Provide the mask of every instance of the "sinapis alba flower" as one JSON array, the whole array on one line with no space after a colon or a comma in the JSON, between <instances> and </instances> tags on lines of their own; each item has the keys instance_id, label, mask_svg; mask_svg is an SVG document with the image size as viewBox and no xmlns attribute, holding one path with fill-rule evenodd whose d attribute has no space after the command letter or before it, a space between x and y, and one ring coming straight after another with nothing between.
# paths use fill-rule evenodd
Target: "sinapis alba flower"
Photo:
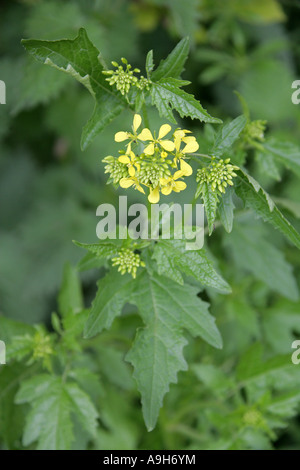
<instances>
[{"instance_id":1,"label":"sinapis alba flower","mask_svg":"<svg viewBox=\"0 0 300 470\"><path fill-rule=\"evenodd\" d=\"M161 184L162 186L161 190L162 194L167 195L169 195L172 191L179 192L185 189L186 189L186 183L182 181L177 181L178 179L183 177L184 176L185 176L184 172L183 172L179 170L175 172L173 176L168 178L169 179L161 179Z\"/></svg>"},{"instance_id":2,"label":"sinapis alba flower","mask_svg":"<svg viewBox=\"0 0 300 470\"><path fill-rule=\"evenodd\" d=\"M122 178L119 183L122 188L126 189L130 187L133 187L137 190L144 194L145 194L145 192L143 188L141 187L139 182L138 179L133 176L134 177L128 178Z\"/></svg>"},{"instance_id":3,"label":"sinapis alba flower","mask_svg":"<svg viewBox=\"0 0 300 470\"><path fill-rule=\"evenodd\" d=\"M140 166L139 163L136 162L136 158L135 154L131 151L130 152L128 155L122 155L118 158L119 162L120 162L127 165L129 174L132 178L135 175L136 171L137 170L135 169L140 170Z\"/></svg>"},{"instance_id":4,"label":"sinapis alba flower","mask_svg":"<svg viewBox=\"0 0 300 470\"><path fill-rule=\"evenodd\" d=\"M130 153L131 149L132 142L139 140L143 140L145 139L141 138L141 134L137 134L137 131L141 124L142 120L141 116L139 114L135 114L133 119L132 132L121 131L116 133L115 136L115 141L118 142L122 142L128 140L130 140L129 144L127 144L127 148L126 153Z\"/></svg>"},{"instance_id":5,"label":"sinapis alba flower","mask_svg":"<svg viewBox=\"0 0 300 470\"><path fill-rule=\"evenodd\" d=\"M180 162L180 169L186 176L190 176L193 171L191 166L184 160L187 154L196 152L199 148L199 145L196 140L194 136L186 136L186 133L189 133L191 131L185 130L180 129L175 131L173 135L174 137L175 148L176 152L174 160L174 164L177 165L178 161ZM186 145L181 149L182 141Z\"/></svg>"},{"instance_id":6,"label":"sinapis alba flower","mask_svg":"<svg viewBox=\"0 0 300 470\"><path fill-rule=\"evenodd\" d=\"M154 138L151 132L147 127L143 129L140 135L141 140L148 141L152 141L144 150L145 155L153 155L158 145L160 145L165 151L170 152L174 151L175 146L174 142L170 140L166 140L162 139L171 131L171 127L169 124L165 124L160 127L158 138Z\"/></svg>"},{"instance_id":7,"label":"sinapis alba flower","mask_svg":"<svg viewBox=\"0 0 300 470\"><path fill-rule=\"evenodd\" d=\"M131 274L133 278L136 278L136 275L138 267L145 267L145 263L141 259L139 254L134 253L134 251L128 248L123 248L118 252L118 256L112 259L112 266L119 266L118 270L123 276L126 272Z\"/></svg>"}]
</instances>

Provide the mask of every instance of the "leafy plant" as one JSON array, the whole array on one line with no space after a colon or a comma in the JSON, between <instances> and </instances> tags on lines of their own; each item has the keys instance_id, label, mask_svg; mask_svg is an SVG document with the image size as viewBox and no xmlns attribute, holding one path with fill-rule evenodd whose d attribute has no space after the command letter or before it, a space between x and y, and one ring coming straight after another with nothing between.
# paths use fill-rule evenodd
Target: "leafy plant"
<instances>
[{"instance_id":1,"label":"leafy plant","mask_svg":"<svg viewBox=\"0 0 300 470\"><path fill-rule=\"evenodd\" d=\"M67 95L49 107L48 126L52 131L65 125L64 113L79 96L75 131L68 130L70 144L63 141L57 151L64 155L66 145L78 151L73 142L82 124L80 159L93 154L98 142L105 142L99 153L110 185L100 191L115 200L118 190L125 190L130 198L147 202L148 209L144 222L151 226L151 206L161 201L203 204L206 217L206 247L186 251L187 236L179 239L174 228L167 239L158 231L155 237L131 238L129 228L116 227L116 238L92 241L92 226L85 222L84 206L94 207L98 198L98 186L89 179L95 167L91 161L68 187L69 201L57 207L58 198L54 195L48 212L66 214L65 224L85 226L85 230L76 230L76 257L85 249L86 255L76 264L66 263L56 302L52 308L51 323L31 325L0 316L0 339L6 342L8 365L0 368L0 433L3 448L53 449L175 448L194 449L269 449L299 411L300 394L297 388L297 371L290 358L290 344L298 330L299 297L297 263L300 245L298 205L286 194L272 195L274 182L286 177L296 182L299 175L299 148L253 113L250 102L237 92L241 114L233 119L214 106L209 114L191 89L193 82L181 79L189 60L190 40L184 36L168 55L155 65L156 50L143 53L144 68L132 66L126 58L113 57L111 70L108 65L109 49L99 52L85 28L80 27L75 39L25 39L21 42L31 57L48 66L51 81L62 72L79 81L80 89L61 78L43 95L33 98L24 81L21 101L15 107L15 113L38 102L46 102L65 89ZM132 5L136 21L143 21L142 7L158 18L167 6L171 11L172 31L195 30L198 19L197 2L190 2L189 15L184 13L178 2L155 1ZM267 13L256 1L246 12L231 4L228 17L234 26L234 47L245 53L239 20L284 21L284 15L278 3L272 0ZM202 75L202 82L211 83L233 72L221 65L225 52L213 51L208 43L208 50L200 48L194 58L214 63ZM85 100L81 85L87 89L94 102L94 109L86 124L81 121L91 103ZM48 193L54 181L57 188L63 168L44 179ZM36 8L28 27L39 30L37 22L43 4ZM83 22L79 7L64 6L76 21ZM202 4L205 21L212 21L214 15L207 1ZM19 167L26 166L29 180L36 170L23 157ZM212 26L207 32L208 40L221 49ZM219 32L224 28L221 15L213 25ZM48 73L39 65L36 81ZM32 239L31 232L26 226L20 231ZM259 62L259 50L249 58ZM56 2L51 2L47 8L56 10ZM224 44L228 46L232 38L226 36ZM38 65L28 62L32 71Z\"/></svg>"}]
</instances>

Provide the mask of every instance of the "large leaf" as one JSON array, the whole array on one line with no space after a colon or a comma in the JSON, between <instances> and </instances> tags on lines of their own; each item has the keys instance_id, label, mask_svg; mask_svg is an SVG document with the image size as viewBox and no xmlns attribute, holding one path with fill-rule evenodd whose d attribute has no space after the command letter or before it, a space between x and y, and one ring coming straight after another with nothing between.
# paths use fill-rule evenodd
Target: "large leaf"
<instances>
[{"instance_id":1,"label":"large leaf","mask_svg":"<svg viewBox=\"0 0 300 470\"><path fill-rule=\"evenodd\" d=\"M222 121L212 117L191 94L187 93L180 88L183 86L189 84L189 82L175 79L173 78L163 78L152 85L151 90L152 102L157 108L161 116L167 118L172 122L176 123L172 111L172 109L176 110L181 117L189 117L193 119L197 119L203 122L215 123L219 123Z\"/></svg>"},{"instance_id":2,"label":"large leaf","mask_svg":"<svg viewBox=\"0 0 300 470\"><path fill-rule=\"evenodd\" d=\"M144 271L136 280L134 292L131 297L131 302L136 304L145 324L145 328L138 331L133 347L125 358L134 365L134 376L142 396L143 413L146 425L149 431L154 428L164 396L169 389L169 384L177 382L177 372L188 368L182 352L187 340L182 336L182 330L186 329L194 336L199 336L215 347L220 348L222 344L220 335L213 319L208 312L208 304L197 297L198 289L190 285L180 286L169 279L157 275L153 277Z\"/></svg>"},{"instance_id":3,"label":"large leaf","mask_svg":"<svg viewBox=\"0 0 300 470\"><path fill-rule=\"evenodd\" d=\"M85 149L96 135L123 110L126 105L125 100L119 95L114 93L102 73L103 66L100 60L100 55L98 50L89 39L85 30L81 27L77 37L73 40L44 41L31 39L21 41L26 49L39 61L69 74L85 86L90 92L96 100L95 109L93 115L84 129L82 137L82 148Z\"/></svg>"},{"instance_id":4,"label":"large leaf","mask_svg":"<svg viewBox=\"0 0 300 470\"><path fill-rule=\"evenodd\" d=\"M189 53L189 38L187 37L181 40L176 46L166 59L161 61L157 69L153 72L151 76L151 80L155 82L167 77L179 78L183 70L183 68Z\"/></svg>"},{"instance_id":5,"label":"large leaf","mask_svg":"<svg viewBox=\"0 0 300 470\"><path fill-rule=\"evenodd\" d=\"M72 414L76 415L83 427L89 435L94 435L96 430L97 425L96 421L98 414L88 396L74 383L65 383L58 377L43 374L34 377L23 383L16 397L16 403L30 403L32 407L26 418L26 424L23 437L23 444L27 446L38 440L37 450L69 450L74 439L73 430Z\"/></svg>"},{"instance_id":6,"label":"large leaf","mask_svg":"<svg viewBox=\"0 0 300 470\"><path fill-rule=\"evenodd\" d=\"M227 283L215 270L211 262L207 257L204 249L192 251L185 251L185 242L181 240L159 240L155 246L153 256L157 263L158 269L158 273L169 277L180 284L183 284L183 280L182 273L195 278L204 286L214 288L223 293L228 293L231 291L230 287Z\"/></svg>"},{"instance_id":7,"label":"large leaf","mask_svg":"<svg viewBox=\"0 0 300 470\"><path fill-rule=\"evenodd\" d=\"M243 200L246 207L250 208L265 221L269 222L274 227L282 232L296 247L300 249L300 235L290 223L282 214L268 194L263 189L255 179L240 169L238 177L238 182L235 186L237 195Z\"/></svg>"}]
</instances>

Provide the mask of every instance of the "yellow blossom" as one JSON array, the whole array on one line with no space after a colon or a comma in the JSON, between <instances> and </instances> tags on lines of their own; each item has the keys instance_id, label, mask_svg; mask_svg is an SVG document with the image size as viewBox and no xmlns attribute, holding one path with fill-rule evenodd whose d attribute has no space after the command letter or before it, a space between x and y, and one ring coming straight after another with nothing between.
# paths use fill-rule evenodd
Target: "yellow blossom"
<instances>
[{"instance_id":1,"label":"yellow blossom","mask_svg":"<svg viewBox=\"0 0 300 470\"><path fill-rule=\"evenodd\" d=\"M143 129L140 135L140 139L144 141L152 141L144 150L145 155L154 155L155 147L158 143L166 152L171 152L175 149L175 145L173 141L162 139L171 131L171 127L169 124L165 124L160 127L159 133L157 139L154 138L151 132L147 127Z\"/></svg>"},{"instance_id":2,"label":"yellow blossom","mask_svg":"<svg viewBox=\"0 0 300 470\"><path fill-rule=\"evenodd\" d=\"M166 179L162 178L160 181L162 187L161 190L162 194L167 195L169 195L172 191L179 192L185 189L186 189L186 183L182 181L177 181L177 180L186 175L180 170L175 172L173 176Z\"/></svg>"},{"instance_id":3,"label":"yellow blossom","mask_svg":"<svg viewBox=\"0 0 300 470\"><path fill-rule=\"evenodd\" d=\"M126 189L132 186L139 191L144 194L145 194L145 192L143 188L141 186L138 180L138 179L133 176L134 177L128 178L122 178L119 183L122 188Z\"/></svg>"},{"instance_id":4,"label":"yellow blossom","mask_svg":"<svg viewBox=\"0 0 300 470\"><path fill-rule=\"evenodd\" d=\"M133 119L133 123L132 128L133 132L120 131L115 134L115 141L118 142L122 142L128 140L130 140L129 144L127 144L127 149L126 153L129 154L131 151L131 143L137 139L142 140L140 137L141 134L137 134L137 131L141 124L142 120L141 116L139 114L135 114Z\"/></svg>"},{"instance_id":5,"label":"yellow blossom","mask_svg":"<svg viewBox=\"0 0 300 470\"><path fill-rule=\"evenodd\" d=\"M121 155L118 159L121 163L126 164L128 168L128 172L131 177L135 176L136 170L137 168L138 172L140 170L140 166L139 164L135 162L135 155L131 150L130 153L125 155Z\"/></svg>"},{"instance_id":6,"label":"yellow blossom","mask_svg":"<svg viewBox=\"0 0 300 470\"><path fill-rule=\"evenodd\" d=\"M176 155L174 159L174 164L177 165L178 160L180 163L180 169L184 174L186 176L190 176L193 171L191 166L187 162L183 161L187 154L196 152L199 148L199 145L196 140L194 136L186 136L186 133L189 133L190 131L180 129L175 131L173 135L174 137L174 141L175 145ZM181 144L182 141L186 144L184 148L180 150Z\"/></svg>"}]
</instances>

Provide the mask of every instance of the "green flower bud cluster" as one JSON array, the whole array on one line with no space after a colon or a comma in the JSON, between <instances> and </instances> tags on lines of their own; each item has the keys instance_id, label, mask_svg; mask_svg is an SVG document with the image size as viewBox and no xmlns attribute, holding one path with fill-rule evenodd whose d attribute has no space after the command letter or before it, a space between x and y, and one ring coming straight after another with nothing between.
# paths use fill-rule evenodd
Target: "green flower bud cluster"
<instances>
[{"instance_id":1,"label":"green flower bud cluster","mask_svg":"<svg viewBox=\"0 0 300 470\"><path fill-rule=\"evenodd\" d=\"M119 266L118 270L123 276L126 272L131 274L133 278L136 278L136 275L138 267L145 267L145 263L141 259L139 254L134 253L134 251L128 248L123 248L118 252L118 256L112 259L112 266Z\"/></svg>"},{"instance_id":2,"label":"green flower bud cluster","mask_svg":"<svg viewBox=\"0 0 300 470\"><path fill-rule=\"evenodd\" d=\"M221 193L225 193L225 189L228 185L233 186L232 178L237 176L234 170L240 169L237 166L230 164L230 158L224 160L222 159L218 160L214 157L212 157L211 162L209 166L198 170L197 173L196 181L201 184L206 183L210 184L212 191L217 191Z\"/></svg>"},{"instance_id":3,"label":"green flower bud cluster","mask_svg":"<svg viewBox=\"0 0 300 470\"><path fill-rule=\"evenodd\" d=\"M112 156L106 156L102 161L106 163L104 172L110 174L110 179L114 184L118 184L121 179L129 176L128 169L128 168Z\"/></svg>"},{"instance_id":4,"label":"green flower bud cluster","mask_svg":"<svg viewBox=\"0 0 300 470\"><path fill-rule=\"evenodd\" d=\"M136 174L138 180L143 184L148 185L154 188L160 185L160 178L167 178L171 176L171 173L166 163L157 164L156 162L142 162L140 166L140 170Z\"/></svg>"},{"instance_id":5,"label":"green flower bud cluster","mask_svg":"<svg viewBox=\"0 0 300 470\"><path fill-rule=\"evenodd\" d=\"M140 78L135 84L136 87L141 90L145 90L143 89L149 90L150 88L151 81L146 78L142 75L141 74Z\"/></svg>"},{"instance_id":6,"label":"green flower bud cluster","mask_svg":"<svg viewBox=\"0 0 300 470\"><path fill-rule=\"evenodd\" d=\"M267 121L263 120L255 120L253 121L249 121L246 125L241 136L244 141L245 142L250 145L253 145L254 142L257 141L263 142L265 138L264 135Z\"/></svg>"},{"instance_id":7,"label":"green flower bud cluster","mask_svg":"<svg viewBox=\"0 0 300 470\"><path fill-rule=\"evenodd\" d=\"M131 86L135 86L141 90L146 89L148 90L151 82L142 75L139 80L133 73L140 73L140 69L136 68L132 70L132 66L128 62L126 58L121 58L121 60L124 65L120 65L114 61L111 62L116 69L117 70L106 70L102 72L105 75L109 75L106 79L111 86L116 86L117 90L121 92L122 95L126 95L129 93Z\"/></svg>"},{"instance_id":8,"label":"green flower bud cluster","mask_svg":"<svg viewBox=\"0 0 300 470\"><path fill-rule=\"evenodd\" d=\"M263 416L260 411L255 410L251 409L253 410L249 410L244 414L243 419L244 423L249 426L256 427L260 427L265 423L264 420Z\"/></svg>"}]
</instances>

